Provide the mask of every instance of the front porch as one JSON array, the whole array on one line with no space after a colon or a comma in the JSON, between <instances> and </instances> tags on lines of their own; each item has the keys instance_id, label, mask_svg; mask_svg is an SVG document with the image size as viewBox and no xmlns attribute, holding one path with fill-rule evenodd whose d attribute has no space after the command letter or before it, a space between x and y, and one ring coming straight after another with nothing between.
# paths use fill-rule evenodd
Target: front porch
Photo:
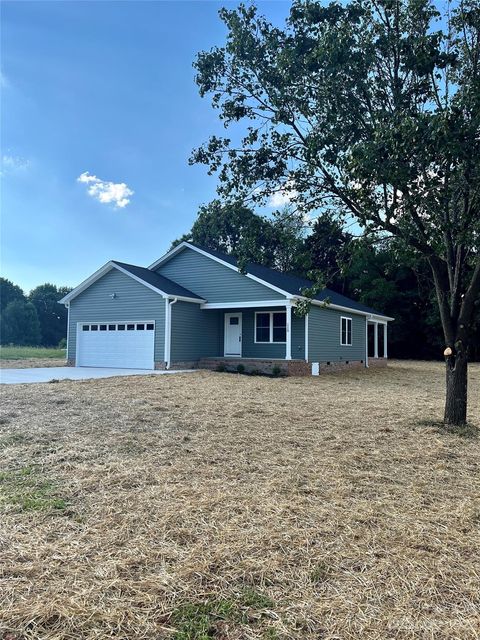
<instances>
[{"instance_id":1,"label":"front porch","mask_svg":"<svg viewBox=\"0 0 480 640\"><path fill-rule=\"evenodd\" d=\"M388 356L387 349L387 322L376 320L367 320L367 366L379 366L386 365Z\"/></svg>"}]
</instances>

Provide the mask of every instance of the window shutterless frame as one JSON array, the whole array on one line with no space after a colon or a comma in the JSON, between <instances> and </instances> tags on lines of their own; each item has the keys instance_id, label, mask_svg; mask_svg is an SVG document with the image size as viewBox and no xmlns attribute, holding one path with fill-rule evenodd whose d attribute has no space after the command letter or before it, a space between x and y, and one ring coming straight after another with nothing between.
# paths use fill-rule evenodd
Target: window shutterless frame
<instances>
[{"instance_id":1,"label":"window shutterless frame","mask_svg":"<svg viewBox=\"0 0 480 640\"><path fill-rule=\"evenodd\" d=\"M352 346L352 317L340 316L340 346Z\"/></svg>"},{"instance_id":2,"label":"window shutterless frame","mask_svg":"<svg viewBox=\"0 0 480 640\"><path fill-rule=\"evenodd\" d=\"M273 339L274 335L274 329L282 329L285 327L285 337L287 333L286 320L286 311L255 311L254 336L254 344L286 344L286 340L278 341ZM268 325L262 326L258 326L257 319L259 315L269 316L269 322L268 326L269 334L269 340L257 340L257 327L260 329L266 329ZM274 327L274 315L281 315L285 316L285 326L279 326Z\"/></svg>"}]
</instances>

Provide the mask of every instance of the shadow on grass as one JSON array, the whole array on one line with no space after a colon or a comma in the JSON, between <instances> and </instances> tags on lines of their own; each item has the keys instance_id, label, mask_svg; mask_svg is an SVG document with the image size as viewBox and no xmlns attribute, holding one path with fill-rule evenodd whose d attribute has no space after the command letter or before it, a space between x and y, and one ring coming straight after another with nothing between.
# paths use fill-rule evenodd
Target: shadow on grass
<instances>
[{"instance_id":1,"label":"shadow on grass","mask_svg":"<svg viewBox=\"0 0 480 640\"><path fill-rule=\"evenodd\" d=\"M450 425L438 420L421 420L418 424L425 427L435 428L439 432L443 434L452 435L467 439L476 439L479 437L480 431L476 426L470 423L466 423L462 425Z\"/></svg>"}]
</instances>

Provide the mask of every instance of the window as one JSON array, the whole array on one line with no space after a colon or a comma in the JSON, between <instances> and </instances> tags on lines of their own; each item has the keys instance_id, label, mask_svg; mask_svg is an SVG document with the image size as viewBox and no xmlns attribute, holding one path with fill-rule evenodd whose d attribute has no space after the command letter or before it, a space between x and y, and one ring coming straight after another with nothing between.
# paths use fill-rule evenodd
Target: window
<instances>
[{"instance_id":1,"label":"window","mask_svg":"<svg viewBox=\"0 0 480 640\"><path fill-rule=\"evenodd\" d=\"M133 324L127 324L127 331L135 330L135 325Z\"/></svg>"},{"instance_id":2,"label":"window","mask_svg":"<svg viewBox=\"0 0 480 640\"><path fill-rule=\"evenodd\" d=\"M257 312L255 315L255 342L260 343L286 343L286 333L287 329L286 324L286 312Z\"/></svg>"},{"instance_id":3,"label":"window","mask_svg":"<svg viewBox=\"0 0 480 640\"><path fill-rule=\"evenodd\" d=\"M154 330L154 324L152 323L150 323L146 325L146 329L149 330Z\"/></svg>"},{"instance_id":4,"label":"window","mask_svg":"<svg viewBox=\"0 0 480 640\"><path fill-rule=\"evenodd\" d=\"M272 342L286 342L286 313L280 312L281 313L275 312L277 313L272 313L272 325L273 333Z\"/></svg>"},{"instance_id":5,"label":"window","mask_svg":"<svg viewBox=\"0 0 480 640\"><path fill-rule=\"evenodd\" d=\"M94 324L96 325L91 325L91 331L97 331L98 329L98 325Z\"/></svg>"},{"instance_id":6,"label":"window","mask_svg":"<svg viewBox=\"0 0 480 640\"><path fill-rule=\"evenodd\" d=\"M90 328L89 325L83 325L82 328L83 331L89 331Z\"/></svg>"},{"instance_id":7,"label":"window","mask_svg":"<svg viewBox=\"0 0 480 640\"><path fill-rule=\"evenodd\" d=\"M137 330L143 330L145 329L145 325L143 324L137 324L137 327L136 325Z\"/></svg>"},{"instance_id":8,"label":"window","mask_svg":"<svg viewBox=\"0 0 480 640\"><path fill-rule=\"evenodd\" d=\"M100 331L106 331L107 329L107 325L103 325L105 324L101 325L100 326Z\"/></svg>"},{"instance_id":9,"label":"window","mask_svg":"<svg viewBox=\"0 0 480 640\"><path fill-rule=\"evenodd\" d=\"M125 329L125 324L119 324L118 327L118 331L124 331Z\"/></svg>"},{"instance_id":10,"label":"window","mask_svg":"<svg viewBox=\"0 0 480 640\"><path fill-rule=\"evenodd\" d=\"M116 326L115 324L112 324L108 325L108 330L110 331L114 331L116 330Z\"/></svg>"},{"instance_id":11,"label":"window","mask_svg":"<svg viewBox=\"0 0 480 640\"><path fill-rule=\"evenodd\" d=\"M230 325L238 325L239 323L239 317L230 317L229 322Z\"/></svg>"},{"instance_id":12,"label":"window","mask_svg":"<svg viewBox=\"0 0 480 640\"><path fill-rule=\"evenodd\" d=\"M256 313L256 342L270 342L270 321L271 313Z\"/></svg>"},{"instance_id":13,"label":"window","mask_svg":"<svg viewBox=\"0 0 480 640\"><path fill-rule=\"evenodd\" d=\"M341 317L341 346L352 346L352 318L345 317Z\"/></svg>"}]
</instances>

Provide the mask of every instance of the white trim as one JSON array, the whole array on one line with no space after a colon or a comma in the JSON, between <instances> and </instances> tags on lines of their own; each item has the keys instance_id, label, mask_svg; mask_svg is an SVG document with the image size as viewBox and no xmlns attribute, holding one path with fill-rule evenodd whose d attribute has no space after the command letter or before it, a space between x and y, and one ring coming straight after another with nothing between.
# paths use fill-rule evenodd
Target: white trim
<instances>
[{"instance_id":1,"label":"white trim","mask_svg":"<svg viewBox=\"0 0 480 640\"><path fill-rule=\"evenodd\" d=\"M185 241L178 245L171 251L163 256L147 268L153 270L161 264L167 261L179 252L185 248L188 248L220 264L236 272L240 273L240 269L234 265L197 247ZM266 287L284 295L289 299L293 297L290 293L263 280L249 273L244 273L243 275L261 284Z\"/></svg>"},{"instance_id":2,"label":"white trim","mask_svg":"<svg viewBox=\"0 0 480 640\"><path fill-rule=\"evenodd\" d=\"M291 337L292 315L292 305L287 303L286 310L286 343L285 360L292 360L291 351ZM273 314L272 316L272 331L273 329Z\"/></svg>"},{"instance_id":3,"label":"white trim","mask_svg":"<svg viewBox=\"0 0 480 640\"><path fill-rule=\"evenodd\" d=\"M351 317L344 316L340 316L340 346L349 346L347 347L353 346L353 321ZM346 320L350 322L350 342L347 342L343 343L342 340L343 329L342 324L343 324L343 320ZM348 340L348 323L347 321L346 333L346 337Z\"/></svg>"},{"instance_id":4,"label":"white trim","mask_svg":"<svg viewBox=\"0 0 480 640\"><path fill-rule=\"evenodd\" d=\"M75 288L68 294L61 299L59 303L65 304L76 297L91 285L114 268L126 275L165 298L176 298L180 300L200 304L206 301L205 300L183 296L175 296L172 294L168 294L162 290L148 283L112 261L109 261L88 278Z\"/></svg>"},{"instance_id":5,"label":"white trim","mask_svg":"<svg viewBox=\"0 0 480 640\"><path fill-rule=\"evenodd\" d=\"M375 315L368 312L357 310L352 308L316 300L310 300L311 304L317 306L321 306L327 309L332 309L346 312L363 316L367 317L370 321L377 321L382 324L389 321L394 321L393 317ZM308 300L308 298L300 296L296 296L296 299L303 300Z\"/></svg>"},{"instance_id":6,"label":"white trim","mask_svg":"<svg viewBox=\"0 0 480 640\"><path fill-rule=\"evenodd\" d=\"M365 321L365 367L368 368L369 366L368 345L368 319L366 316Z\"/></svg>"},{"instance_id":7,"label":"white trim","mask_svg":"<svg viewBox=\"0 0 480 640\"><path fill-rule=\"evenodd\" d=\"M254 344L287 344L288 338L288 328L287 307L284 311L259 311L255 312L254 317ZM273 313L285 313L286 317L286 333L287 341L273 341ZM269 328L269 341L257 341L256 335L257 325L257 315L261 313L270 315ZM286 307L285 302L282 306Z\"/></svg>"},{"instance_id":8,"label":"white trim","mask_svg":"<svg viewBox=\"0 0 480 640\"><path fill-rule=\"evenodd\" d=\"M242 357L243 349L243 312L233 312L229 313L224 313L224 357ZM229 319L232 317L239 317L240 336L239 334L240 340L239 342L240 346L240 354L227 354L227 327L229 324Z\"/></svg>"},{"instance_id":9,"label":"white trim","mask_svg":"<svg viewBox=\"0 0 480 640\"><path fill-rule=\"evenodd\" d=\"M164 360L166 364L166 369L169 370L171 363L171 339L172 317L172 306L179 300L175 297L173 300L165 299L166 305L165 314L165 337L164 356Z\"/></svg>"},{"instance_id":10,"label":"white trim","mask_svg":"<svg viewBox=\"0 0 480 640\"><path fill-rule=\"evenodd\" d=\"M304 320L305 324L305 361L308 362L309 352L309 316L308 312L305 316Z\"/></svg>"},{"instance_id":11,"label":"white trim","mask_svg":"<svg viewBox=\"0 0 480 640\"><path fill-rule=\"evenodd\" d=\"M384 353L383 357L386 358L388 357L387 352L387 323L384 323L383 325L384 337Z\"/></svg>"},{"instance_id":12,"label":"white trim","mask_svg":"<svg viewBox=\"0 0 480 640\"><path fill-rule=\"evenodd\" d=\"M202 303L200 306L201 309L209 310L210 309L225 309L248 308L273 307L286 307L286 300L282 299L280 300L252 301L253 302L237 302L215 303Z\"/></svg>"}]
</instances>

